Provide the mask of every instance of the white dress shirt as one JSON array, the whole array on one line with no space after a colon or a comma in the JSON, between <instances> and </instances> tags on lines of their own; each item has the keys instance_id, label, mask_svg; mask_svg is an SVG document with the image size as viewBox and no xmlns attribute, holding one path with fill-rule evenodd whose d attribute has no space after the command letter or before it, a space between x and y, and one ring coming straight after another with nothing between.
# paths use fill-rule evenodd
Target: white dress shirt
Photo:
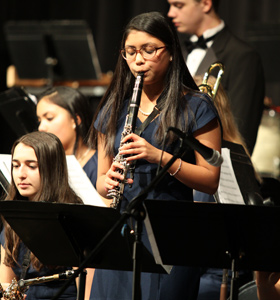
<instances>
[{"instance_id":1,"label":"white dress shirt","mask_svg":"<svg viewBox=\"0 0 280 300\"><path fill-rule=\"evenodd\" d=\"M207 49L196 48L188 55L186 63L189 70L192 76L194 76L198 68L206 53ZM222 20L220 24L217 26L213 28L207 30L203 33L203 37L206 39L214 35L223 29L225 25L224 21ZM193 35L189 38L192 42L196 42L199 38L195 35ZM213 44L213 40L211 40L207 42L207 47L209 48Z\"/></svg>"}]
</instances>

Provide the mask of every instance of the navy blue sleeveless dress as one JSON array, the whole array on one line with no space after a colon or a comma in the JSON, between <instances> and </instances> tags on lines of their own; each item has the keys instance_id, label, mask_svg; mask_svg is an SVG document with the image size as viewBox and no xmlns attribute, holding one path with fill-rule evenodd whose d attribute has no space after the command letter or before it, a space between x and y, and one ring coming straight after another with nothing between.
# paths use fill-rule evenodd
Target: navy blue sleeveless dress
<instances>
[{"instance_id":1,"label":"navy blue sleeveless dress","mask_svg":"<svg viewBox=\"0 0 280 300\"><path fill-rule=\"evenodd\" d=\"M200 272L199 268L195 268L180 266L174 266L170 274L141 273L141 278L142 300L180 300L184 299L189 300L196 300L199 283ZM103 270L97 269L94 276L90 300L132 300L132 272L107 270ZM216 110L207 96L198 92L185 94L186 105L188 105L188 121L189 133L192 133L204 126L212 120L217 117ZM180 182L176 179L167 173L159 184L148 194L147 199L174 200L180 200L193 201L193 190ZM137 161L134 176L134 182L131 188L126 185L123 196L122 209L149 184L156 174L157 168L157 164L152 164L144 160ZM157 148L161 149L155 138L159 123L160 116L147 126L141 136ZM117 154L120 143L121 134L125 123L128 101L126 101L123 113L118 123L116 140L115 141L115 154ZM164 150L172 154L179 147L179 141L169 146ZM147 249L151 249L146 232L144 227L142 241ZM195 163L193 151L191 150L183 159L188 162ZM141 121L137 119L136 127L141 126ZM94 124L97 128L98 118ZM105 127L102 130L104 134L106 131ZM115 252L112 248L112 256Z\"/></svg>"},{"instance_id":2,"label":"navy blue sleeveless dress","mask_svg":"<svg viewBox=\"0 0 280 300\"><path fill-rule=\"evenodd\" d=\"M95 188L96 188L97 173L97 169L98 155L96 150L95 153L93 155L84 166L83 169L90 180Z\"/></svg>"}]
</instances>

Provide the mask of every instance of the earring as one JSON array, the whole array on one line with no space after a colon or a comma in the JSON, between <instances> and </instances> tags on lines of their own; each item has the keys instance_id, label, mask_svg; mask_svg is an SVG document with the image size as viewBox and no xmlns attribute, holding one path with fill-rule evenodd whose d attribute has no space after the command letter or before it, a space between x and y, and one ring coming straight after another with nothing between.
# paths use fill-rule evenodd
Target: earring
<instances>
[{"instance_id":1,"label":"earring","mask_svg":"<svg viewBox=\"0 0 280 300\"><path fill-rule=\"evenodd\" d=\"M172 58L174 57L170 56L170 62L174 59Z\"/></svg>"}]
</instances>

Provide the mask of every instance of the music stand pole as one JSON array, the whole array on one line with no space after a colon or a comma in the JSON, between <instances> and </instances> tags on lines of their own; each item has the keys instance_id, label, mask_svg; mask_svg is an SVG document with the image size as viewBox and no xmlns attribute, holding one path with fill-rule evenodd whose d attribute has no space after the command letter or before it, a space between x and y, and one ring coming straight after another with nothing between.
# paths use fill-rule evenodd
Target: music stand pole
<instances>
[{"instance_id":1,"label":"music stand pole","mask_svg":"<svg viewBox=\"0 0 280 300\"><path fill-rule=\"evenodd\" d=\"M109 239L113 233L123 225L128 218L132 216L136 221L135 233L134 250L133 257L134 261L133 266L133 287L132 300L141 300L141 269L142 253L143 245L141 239L142 229L143 225L142 223L145 218L145 211L142 204L146 197L149 191L153 188L160 182L167 171L177 158L181 156L184 153L182 144L179 149L163 168L159 171L157 175L151 182L139 195L132 199L127 206L124 212L122 213L120 218L107 233L96 246L83 261L78 268L60 290L52 299L53 300L58 299L70 284L75 277L82 272L87 263L91 261L94 257L102 248Z\"/></svg>"},{"instance_id":2,"label":"music stand pole","mask_svg":"<svg viewBox=\"0 0 280 300\"><path fill-rule=\"evenodd\" d=\"M77 299L80 300L84 300L85 296L86 280L86 276L87 274L85 270L83 270L79 275L79 285Z\"/></svg>"},{"instance_id":3,"label":"music stand pole","mask_svg":"<svg viewBox=\"0 0 280 300\"><path fill-rule=\"evenodd\" d=\"M131 200L128 204L125 210L127 215L133 216L136 221L135 232L134 250L133 257L134 261L133 268L133 291L132 300L141 300L141 271L142 251L143 245L141 239L143 224L146 214L145 210L143 206L143 202L146 198L150 190L156 186L162 179L167 171L174 162L178 158L184 153L183 146L182 142L178 150L167 163L158 173L148 186L137 196Z\"/></svg>"},{"instance_id":4,"label":"music stand pole","mask_svg":"<svg viewBox=\"0 0 280 300\"><path fill-rule=\"evenodd\" d=\"M47 57L45 61L46 66L47 64L48 81L48 85L49 87L53 87L54 77L54 68L57 64L57 62L58 62L56 58L51 57Z\"/></svg>"},{"instance_id":5,"label":"music stand pole","mask_svg":"<svg viewBox=\"0 0 280 300\"><path fill-rule=\"evenodd\" d=\"M146 214L144 209L142 205L140 203L140 208L137 209L137 213L134 212L135 224L135 238L133 248L133 283L132 294L133 300L141 300L142 296L141 289L141 283L142 261L142 257L143 245L141 239L142 232L143 228L143 221L145 218Z\"/></svg>"},{"instance_id":6,"label":"music stand pole","mask_svg":"<svg viewBox=\"0 0 280 300\"><path fill-rule=\"evenodd\" d=\"M234 258L232 260L232 276L231 280L230 295L230 300L238 300L239 287L239 283L238 272L236 269L236 266L238 262L238 259Z\"/></svg>"}]
</instances>

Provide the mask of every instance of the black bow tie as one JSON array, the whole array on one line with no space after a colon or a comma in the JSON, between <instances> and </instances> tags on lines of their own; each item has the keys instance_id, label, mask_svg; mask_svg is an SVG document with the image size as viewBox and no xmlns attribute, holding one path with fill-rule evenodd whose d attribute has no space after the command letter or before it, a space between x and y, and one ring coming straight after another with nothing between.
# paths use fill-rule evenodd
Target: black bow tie
<instances>
[{"instance_id":1,"label":"black bow tie","mask_svg":"<svg viewBox=\"0 0 280 300\"><path fill-rule=\"evenodd\" d=\"M193 50L197 48L205 49L209 48L207 46L207 42L208 42L214 39L214 37L218 34L216 34L210 37L205 39L203 36L203 35L199 37L197 41L195 42L193 42L189 40L185 41L185 45L189 55Z\"/></svg>"}]
</instances>

